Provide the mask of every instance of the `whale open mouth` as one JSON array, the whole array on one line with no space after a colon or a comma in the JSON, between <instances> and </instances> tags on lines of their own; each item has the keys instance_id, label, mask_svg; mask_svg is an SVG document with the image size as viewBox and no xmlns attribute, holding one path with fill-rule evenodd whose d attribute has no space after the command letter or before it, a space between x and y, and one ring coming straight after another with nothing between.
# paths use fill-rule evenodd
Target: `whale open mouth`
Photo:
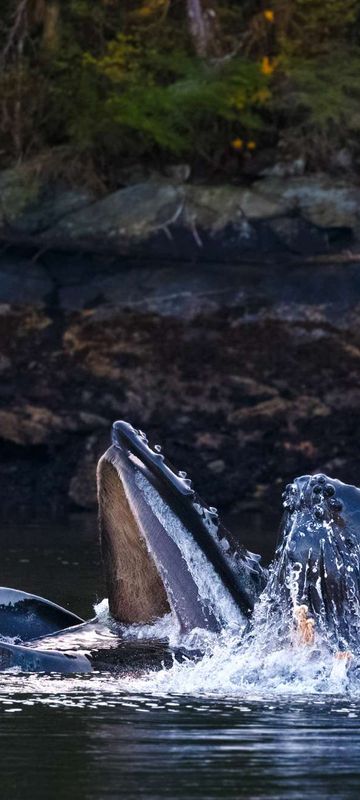
<instances>
[{"instance_id":1,"label":"whale open mouth","mask_svg":"<svg viewBox=\"0 0 360 800\"><path fill-rule=\"evenodd\" d=\"M106 575L110 610L116 619L125 623L148 623L171 610L175 612L183 632L199 627L216 631L228 625L240 628L246 625L255 603L266 581L266 573L259 564L259 557L231 542L230 536L219 521L217 510L203 502L196 493L184 472L176 472L166 463L159 446L151 449L145 436L125 422L116 422L113 427L113 444L100 460L98 467L98 490L101 542Z\"/></svg>"},{"instance_id":2,"label":"whale open mouth","mask_svg":"<svg viewBox=\"0 0 360 800\"><path fill-rule=\"evenodd\" d=\"M322 475L307 476L297 479L287 486L283 496L285 512L280 541L269 585L269 592L272 598L285 597L293 606L305 604L318 627L340 646L346 647L358 640L360 621L359 593L360 587L360 555L359 542L360 520L360 492L356 487L347 485Z\"/></svg>"}]
</instances>

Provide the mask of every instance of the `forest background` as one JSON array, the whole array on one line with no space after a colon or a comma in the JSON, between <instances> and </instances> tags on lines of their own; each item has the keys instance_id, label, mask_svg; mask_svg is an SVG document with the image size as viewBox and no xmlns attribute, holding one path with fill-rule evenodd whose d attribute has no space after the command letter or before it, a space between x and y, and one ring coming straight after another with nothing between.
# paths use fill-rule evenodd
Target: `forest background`
<instances>
[{"instance_id":1,"label":"forest background","mask_svg":"<svg viewBox=\"0 0 360 800\"><path fill-rule=\"evenodd\" d=\"M195 175L236 182L278 160L299 160L308 171L346 165L356 170L360 155L360 7L356 0L203 0L9 0L2 0L0 31L0 169L26 161L46 171L74 182L86 181L108 190L121 184L121 170L139 162L155 168L174 163L186 163Z\"/></svg>"}]
</instances>

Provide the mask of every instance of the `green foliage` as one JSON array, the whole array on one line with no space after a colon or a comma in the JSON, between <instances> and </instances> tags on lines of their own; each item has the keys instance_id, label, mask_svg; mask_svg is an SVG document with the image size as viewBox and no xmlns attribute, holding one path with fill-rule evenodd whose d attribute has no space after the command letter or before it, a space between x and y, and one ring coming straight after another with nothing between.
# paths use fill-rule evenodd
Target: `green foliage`
<instances>
[{"instance_id":1,"label":"green foliage","mask_svg":"<svg viewBox=\"0 0 360 800\"><path fill-rule=\"evenodd\" d=\"M211 0L216 12L208 53L200 59L186 13L186 3L175 0L66 0L28 0L25 14L19 18L20 0L4 0L0 33L0 167L50 149L64 146L81 158L89 159L108 176L116 165L139 158L156 161L182 157L195 164L240 164L253 157L254 149L276 143L276 136L289 145L290 152L310 154L314 160L338 145L350 142L355 150L359 123L360 69L359 0L273 0L260 5L258 0ZM55 32L49 27L49 6L59 8ZM205 10L208 0L201 0Z\"/></svg>"},{"instance_id":2,"label":"green foliage","mask_svg":"<svg viewBox=\"0 0 360 800\"><path fill-rule=\"evenodd\" d=\"M181 49L159 51L152 46L143 48L137 39L121 36L110 43L104 56L97 60L87 53L84 57L82 85L77 99L77 108L81 107L83 120L87 117L85 139L92 133L94 145L109 134L116 142L119 150L149 152L156 148L173 154L190 156L200 152L203 148L209 153L218 146L219 136L226 142L232 124L238 130L253 130L262 126L258 109L261 104L261 90L266 82L257 65L239 57L221 65L205 63ZM78 127L75 119L70 123L79 145L83 144L84 126ZM90 106L88 96L89 86L96 87ZM94 116L94 105L98 106Z\"/></svg>"},{"instance_id":3,"label":"green foliage","mask_svg":"<svg viewBox=\"0 0 360 800\"><path fill-rule=\"evenodd\" d=\"M316 61L316 64L299 60L291 63L289 70L289 74L294 86L294 91L290 94L294 104L292 109L297 112L298 117L303 116L303 125L321 130L323 134L331 135L331 130L337 129L359 131L360 127L360 51L353 54L336 54Z\"/></svg>"},{"instance_id":4,"label":"green foliage","mask_svg":"<svg viewBox=\"0 0 360 800\"><path fill-rule=\"evenodd\" d=\"M295 150L296 142L310 154L315 145L315 159L321 149L323 155L328 155L331 150L340 146L354 144L355 134L358 135L360 130L360 49L344 52L338 51L314 60L295 58L288 62L284 70L287 78L276 100L277 106L282 114L286 113L287 122L284 133L292 143Z\"/></svg>"},{"instance_id":5,"label":"green foliage","mask_svg":"<svg viewBox=\"0 0 360 800\"><path fill-rule=\"evenodd\" d=\"M359 11L358 0L284 0L275 0L274 7L277 11L276 18L276 26L281 52L301 56L318 56L330 51L334 46L338 47L341 42L351 39Z\"/></svg>"}]
</instances>

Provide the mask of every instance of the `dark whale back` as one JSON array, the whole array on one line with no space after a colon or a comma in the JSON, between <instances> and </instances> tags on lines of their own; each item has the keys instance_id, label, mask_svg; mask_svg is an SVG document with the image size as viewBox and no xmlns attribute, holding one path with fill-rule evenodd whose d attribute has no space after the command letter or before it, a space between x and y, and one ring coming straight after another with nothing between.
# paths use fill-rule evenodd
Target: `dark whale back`
<instances>
[{"instance_id":1,"label":"dark whale back","mask_svg":"<svg viewBox=\"0 0 360 800\"><path fill-rule=\"evenodd\" d=\"M0 671L4 671L15 667L19 669L23 672L37 672L66 674L83 673L88 673L92 671L92 666L90 660L85 656L81 654L60 652L53 650L51 651L39 650L25 646L21 646L0 642Z\"/></svg>"},{"instance_id":2,"label":"dark whale back","mask_svg":"<svg viewBox=\"0 0 360 800\"><path fill-rule=\"evenodd\" d=\"M69 611L43 598L15 589L0 587L0 637L15 638L23 642L33 640L79 624L83 622L81 618Z\"/></svg>"}]
</instances>

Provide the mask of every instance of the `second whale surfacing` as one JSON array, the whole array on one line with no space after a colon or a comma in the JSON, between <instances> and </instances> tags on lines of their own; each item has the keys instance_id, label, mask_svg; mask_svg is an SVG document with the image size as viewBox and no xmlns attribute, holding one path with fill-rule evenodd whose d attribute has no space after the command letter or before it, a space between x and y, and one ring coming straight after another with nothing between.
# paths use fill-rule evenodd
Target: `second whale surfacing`
<instances>
[{"instance_id":1,"label":"second whale surfacing","mask_svg":"<svg viewBox=\"0 0 360 800\"><path fill-rule=\"evenodd\" d=\"M315 634L316 632L332 646L340 651L358 652L360 641L360 489L319 474L302 476L287 486L283 495L284 513L280 539L267 589L271 604L281 610L283 625L289 614L302 613L305 608Z\"/></svg>"},{"instance_id":2,"label":"second whale surfacing","mask_svg":"<svg viewBox=\"0 0 360 800\"><path fill-rule=\"evenodd\" d=\"M184 472L176 472L166 463L159 446L150 447L145 435L122 420L113 424L111 445L99 461L97 475L100 538L112 624L116 644L104 649L94 640L83 655L71 643L95 630L97 619L88 623L44 599L7 589L0 590L0 669L18 666L24 671L84 672L119 665L124 670L129 653L141 669L161 668L164 662L171 666L174 654L163 641L123 643L124 626L151 624L171 611L177 622L180 636L200 628L216 633L226 628L242 639L252 628L258 606L266 597L268 619L285 640L298 630L301 644L313 645L315 636L322 636L334 651L359 653L360 576L360 490L321 475L298 477L284 492L285 510L278 549L269 573L261 566L260 557L246 550L221 524L216 510L202 501ZM181 659L183 654L180 647L174 657Z\"/></svg>"}]
</instances>

